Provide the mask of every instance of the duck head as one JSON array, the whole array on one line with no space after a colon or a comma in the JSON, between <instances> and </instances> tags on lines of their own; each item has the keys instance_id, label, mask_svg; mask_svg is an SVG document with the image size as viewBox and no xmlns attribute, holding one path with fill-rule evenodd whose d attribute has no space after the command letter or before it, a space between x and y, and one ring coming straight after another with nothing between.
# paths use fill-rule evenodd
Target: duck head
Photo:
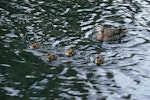
<instances>
[{"instance_id":1,"label":"duck head","mask_svg":"<svg viewBox=\"0 0 150 100\"><path fill-rule=\"evenodd\" d=\"M95 25L95 28L97 32L102 33L104 32L104 27L101 25L97 25L99 24Z\"/></svg>"},{"instance_id":2,"label":"duck head","mask_svg":"<svg viewBox=\"0 0 150 100\"><path fill-rule=\"evenodd\" d=\"M103 40L104 34L104 27L101 25L95 25L95 28L97 32L96 37L95 35L96 40Z\"/></svg>"}]
</instances>

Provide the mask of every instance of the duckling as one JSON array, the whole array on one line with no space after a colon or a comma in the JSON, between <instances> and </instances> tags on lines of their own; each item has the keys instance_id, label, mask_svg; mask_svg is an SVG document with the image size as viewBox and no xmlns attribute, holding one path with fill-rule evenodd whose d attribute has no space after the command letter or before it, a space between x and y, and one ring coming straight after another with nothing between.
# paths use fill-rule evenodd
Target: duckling
<instances>
[{"instance_id":1,"label":"duckling","mask_svg":"<svg viewBox=\"0 0 150 100\"><path fill-rule=\"evenodd\" d=\"M97 32L98 32L95 36L96 40L101 41L106 41L104 42L111 41L115 41L120 39L128 33L128 31L127 30L122 28L123 27L111 28L104 28L104 26L100 25L96 25L95 27Z\"/></svg>"},{"instance_id":2,"label":"duckling","mask_svg":"<svg viewBox=\"0 0 150 100\"><path fill-rule=\"evenodd\" d=\"M98 57L96 57L94 61L95 64L99 65L104 63L104 58L100 56Z\"/></svg>"},{"instance_id":3,"label":"duckling","mask_svg":"<svg viewBox=\"0 0 150 100\"><path fill-rule=\"evenodd\" d=\"M33 44L32 42L29 46L30 49L37 49L41 46L39 44L34 42Z\"/></svg>"},{"instance_id":4,"label":"duckling","mask_svg":"<svg viewBox=\"0 0 150 100\"><path fill-rule=\"evenodd\" d=\"M76 53L76 51L75 50L70 48L70 49L67 50L65 54L66 54L66 56L70 57L75 55Z\"/></svg>"},{"instance_id":5,"label":"duckling","mask_svg":"<svg viewBox=\"0 0 150 100\"><path fill-rule=\"evenodd\" d=\"M47 54L45 58L46 62L47 61L57 60L57 56L53 54Z\"/></svg>"}]
</instances>

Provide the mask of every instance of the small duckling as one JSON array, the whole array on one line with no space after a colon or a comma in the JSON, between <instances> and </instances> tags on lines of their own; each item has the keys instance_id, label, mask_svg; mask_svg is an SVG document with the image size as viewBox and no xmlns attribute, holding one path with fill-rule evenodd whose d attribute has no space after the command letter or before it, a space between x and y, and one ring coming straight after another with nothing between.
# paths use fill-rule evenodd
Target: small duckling
<instances>
[{"instance_id":1,"label":"small duckling","mask_svg":"<svg viewBox=\"0 0 150 100\"><path fill-rule=\"evenodd\" d=\"M66 54L66 56L70 57L75 55L76 53L76 51L75 50L70 48L70 49L67 50L65 54Z\"/></svg>"},{"instance_id":2,"label":"small duckling","mask_svg":"<svg viewBox=\"0 0 150 100\"><path fill-rule=\"evenodd\" d=\"M96 37L95 35L96 40L101 41L105 41L105 42L118 40L125 36L128 32L128 30L121 28L123 27L111 28L105 28L104 26L100 25L96 25L95 27L97 32Z\"/></svg>"},{"instance_id":3,"label":"small duckling","mask_svg":"<svg viewBox=\"0 0 150 100\"><path fill-rule=\"evenodd\" d=\"M99 65L104 63L104 58L100 56L98 57L96 57L94 61L95 64Z\"/></svg>"},{"instance_id":4,"label":"small duckling","mask_svg":"<svg viewBox=\"0 0 150 100\"><path fill-rule=\"evenodd\" d=\"M34 42L33 44L32 42L29 46L30 49L37 49L41 46L39 44Z\"/></svg>"},{"instance_id":5,"label":"small duckling","mask_svg":"<svg viewBox=\"0 0 150 100\"><path fill-rule=\"evenodd\" d=\"M45 58L46 61L50 61L58 59L57 58L57 56L53 54L47 54L47 56Z\"/></svg>"}]
</instances>

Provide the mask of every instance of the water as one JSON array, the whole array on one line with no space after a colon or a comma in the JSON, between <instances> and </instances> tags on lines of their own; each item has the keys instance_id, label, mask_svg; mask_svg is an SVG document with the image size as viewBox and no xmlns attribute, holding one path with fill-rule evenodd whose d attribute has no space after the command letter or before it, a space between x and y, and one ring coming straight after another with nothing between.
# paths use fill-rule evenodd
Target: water
<instances>
[{"instance_id":1,"label":"water","mask_svg":"<svg viewBox=\"0 0 150 100\"><path fill-rule=\"evenodd\" d=\"M150 45L150 2L147 0L102 0L85 0L79 1L75 0L71 1L61 0L46 0L42 1L38 0L1 0L0 3L0 77L0 97L2 100L17 99L42 100L58 100L56 99L68 100L72 99L75 100L123 100L127 99L134 100L150 100L150 67L150 49L149 51ZM129 34L119 42L107 43L108 42L100 43L91 38L94 34L94 25L98 23L109 27L112 26L122 26L129 30ZM53 53L59 56L57 60L49 63L43 58L49 53ZM100 55L104 57L105 61L101 66L96 66L93 62L94 58ZM77 54L73 57L65 57L65 51L69 48L76 48ZM28 46L33 41L41 44L41 48L32 51Z\"/></svg>"}]
</instances>

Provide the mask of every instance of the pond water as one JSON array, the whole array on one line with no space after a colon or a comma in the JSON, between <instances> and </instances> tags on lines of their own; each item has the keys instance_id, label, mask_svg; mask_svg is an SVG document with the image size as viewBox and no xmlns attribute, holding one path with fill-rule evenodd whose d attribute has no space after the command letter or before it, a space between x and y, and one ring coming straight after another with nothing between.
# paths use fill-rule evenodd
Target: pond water
<instances>
[{"instance_id":1,"label":"pond water","mask_svg":"<svg viewBox=\"0 0 150 100\"><path fill-rule=\"evenodd\" d=\"M150 100L150 31L150 0L1 0L0 3L0 93L0 99L3 100L17 99L28 100L130 100ZM90 38L94 35L94 24L101 24L108 27L114 27L121 26L129 30L128 34L120 41L110 43L106 42L101 43ZM58 55L58 59L56 61L46 62L44 58L48 53L52 53ZM71 57L65 57L65 51L69 48L74 48L77 52L75 56ZM103 64L99 66L95 65L92 61L98 56L103 56L105 60ZM32 50L28 47L31 42L37 42L41 45L39 49Z\"/></svg>"}]
</instances>

